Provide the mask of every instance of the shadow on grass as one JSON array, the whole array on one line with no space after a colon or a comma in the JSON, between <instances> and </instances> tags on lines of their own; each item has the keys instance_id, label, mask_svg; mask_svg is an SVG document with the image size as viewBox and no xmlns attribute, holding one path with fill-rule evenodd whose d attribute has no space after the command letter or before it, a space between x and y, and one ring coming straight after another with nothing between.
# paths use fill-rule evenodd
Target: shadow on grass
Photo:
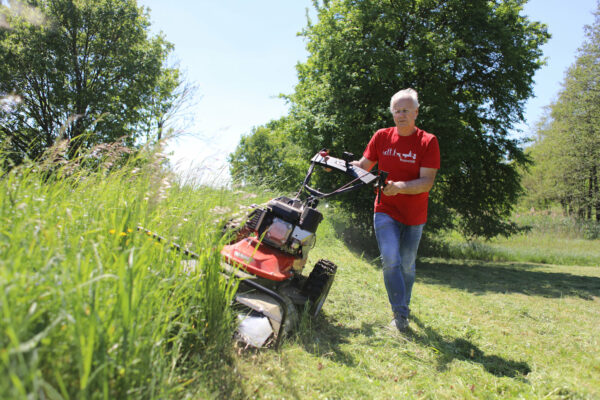
<instances>
[{"instance_id":1,"label":"shadow on grass","mask_svg":"<svg viewBox=\"0 0 600 400\"><path fill-rule=\"evenodd\" d=\"M301 328L296 335L296 341L308 352L319 357L326 356L333 361L351 367L359 365L353 354L342 350L342 347L347 344L351 344L356 336L373 337L375 336L374 328L381 326L374 323L368 323L362 322L360 327L350 327L335 321L332 316L319 315L318 317L310 322L311 326L307 328Z\"/></svg>"},{"instance_id":2,"label":"shadow on grass","mask_svg":"<svg viewBox=\"0 0 600 400\"><path fill-rule=\"evenodd\" d=\"M587 300L593 300L593 297L600 297L600 277L581 276L565 273L534 271L527 264L512 264L508 265L485 262L469 263L462 261L450 261L434 262L425 260L417 263L417 280L422 283L448 286L476 293L496 292L501 293L519 293L554 298L569 296L577 297Z\"/></svg>"},{"instance_id":3,"label":"shadow on grass","mask_svg":"<svg viewBox=\"0 0 600 400\"><path fill-rule=\"evenodd\" d=\"M438 353L439 370L445 370L454 359L477 363L481 364L489 373L499 377L524 378L531 370L527 362L508 360L496 355L488 355L468 340L461 338L448 339L441 335L431 327L427 326L415 317L411 317L411 321L421 328L419 333L411 330L405 334L408 339L425 347L435 349ZM353 328L332 323L329 318L318 318L310 330L305 330L297 335L297 339L307 352L320 357L326 356L333 361L352 367L358 366L358 362L352 354L343 350L343 346L352 342L351 338L360 335L366 337L366 346L377 346L379 341L385 342L388 338L377 335L373 329L381 329L381 324L369 324L363 322L360 328Z\"/></svg>"},{"instance_id":4,"label":"shadow on grass","mask_svg":"<svg viewBox=\"0 0 600 400\"><path fill-rule=\"evenodd\" d=\"M522 378L532 371L527 363L520 361L507 360L497 355L487 355L480 349L468 340L461 338L447 339L441 335L429 326L427 326L414 316L410 320L422 329L422 335L411 330L406 334L409 339L419 343L426 347L433 348L438 351L438 361L440 370L445 370L450 363L454 360L468 361L481 364L488 372L498 377Z\"/></svg>"}]
</instances>

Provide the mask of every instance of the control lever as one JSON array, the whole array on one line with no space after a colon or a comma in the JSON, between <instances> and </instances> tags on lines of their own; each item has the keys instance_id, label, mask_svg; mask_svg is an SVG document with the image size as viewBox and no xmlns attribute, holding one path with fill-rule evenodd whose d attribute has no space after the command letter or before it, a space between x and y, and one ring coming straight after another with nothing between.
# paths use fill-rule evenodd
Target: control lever
<instances>
[{"instance_id":1,"label":"control lever","mask_svg":"<svg viewBox=\"0 0 600 400\"><path fill-rule=\"evenodd\" d=\"M349 167L349 164L354 158L355 157L353 153L347 152L343 152L342 158L345 162L345 166L348 170Z\"/></svg>"},{"instance_id":2,"label":"control lever","mask_svg":"<svg viewBox=\"0 0 600 400\"><path fill-rule=\"evenodd\" d=\"M375 186L377 189L377 193L378 205L381 201L381 196L382 190L386 185L387 178L388 176L388 172L380 170L378 172L378 177Z\"/></svg>"}]
</instances>

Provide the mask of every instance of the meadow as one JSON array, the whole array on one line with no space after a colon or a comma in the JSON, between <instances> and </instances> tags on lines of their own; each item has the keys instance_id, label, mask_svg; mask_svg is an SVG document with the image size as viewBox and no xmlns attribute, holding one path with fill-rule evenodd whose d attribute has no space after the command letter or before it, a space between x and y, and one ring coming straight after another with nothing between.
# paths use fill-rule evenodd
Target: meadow
<instances>
[{"instance_id":1,"label":"meadow","mask_svg":"<svg viewBox=\"0 0 600 400\"><path fill-rule=\"evenodd\" d=\"M246 348L231 341L235 321L229 307L237 283L220 276L218 250L223 243L220 227L229 216L268 199L270 193L210 188L169 174L160 155L149 153L118 169L107 161L92 168L23 166L0 178L0 397L4 399L175 399L220 398L245 399L461 399L465 398L600 399L600 364L598 330L600 323L600 240L585 238L585 233L551 214L516 215L532 228L528 234L485 242L468 242L451 232L437 236L439 253L424 251L418 262L410 331L403 335L388 328L391 317L375 249L349 247L344 240L344 224L333 207L322 206L326 218L319 228L317 244L309 256L308 268L323 257L338 264L338 274L321 314L315 320L304 316L299 330L285 339L279 350ZM168 245L172 240L200 255L195 270L186 269L183 254ZM167 242L157 242L138 225L167 238Z\"/></svg>"}]
</instances>

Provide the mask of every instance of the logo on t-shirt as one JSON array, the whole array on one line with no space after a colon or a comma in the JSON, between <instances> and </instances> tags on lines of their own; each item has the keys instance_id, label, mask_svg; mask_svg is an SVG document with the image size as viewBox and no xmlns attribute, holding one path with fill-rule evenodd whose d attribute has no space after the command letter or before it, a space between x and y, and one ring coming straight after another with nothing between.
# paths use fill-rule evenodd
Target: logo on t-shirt
<instances>
[{"instance_id":1,"label":"logo on t-shirt","mask_svg":"<svg viewBox=\"0 0 600 400\"><path fill-rule=\"evenodd\" d=\"M383 155L386 156L398 157L400 162L413 163L417 162L416 161L416 157L417 155L411 151L409 153L405 153L397 152L396 149L390 148L389 148L383 152Z\"/></svg>"}]
</instances>

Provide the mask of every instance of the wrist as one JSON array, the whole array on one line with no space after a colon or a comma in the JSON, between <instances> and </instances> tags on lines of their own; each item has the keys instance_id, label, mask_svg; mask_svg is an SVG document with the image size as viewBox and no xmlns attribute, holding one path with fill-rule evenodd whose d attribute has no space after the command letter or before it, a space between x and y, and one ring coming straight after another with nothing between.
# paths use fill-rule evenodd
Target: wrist
<instances>
[{"instance_id":1,"label":"wrist","mask_svg":"<svg viewBox=\"0 0 600 400\"><path fill-rule=\"evenodd\" d=\"M402 181L397 181L395 184L396 190L399 194L403 193L407 186L406 182Z\"/></svg>"}]
</instances>

